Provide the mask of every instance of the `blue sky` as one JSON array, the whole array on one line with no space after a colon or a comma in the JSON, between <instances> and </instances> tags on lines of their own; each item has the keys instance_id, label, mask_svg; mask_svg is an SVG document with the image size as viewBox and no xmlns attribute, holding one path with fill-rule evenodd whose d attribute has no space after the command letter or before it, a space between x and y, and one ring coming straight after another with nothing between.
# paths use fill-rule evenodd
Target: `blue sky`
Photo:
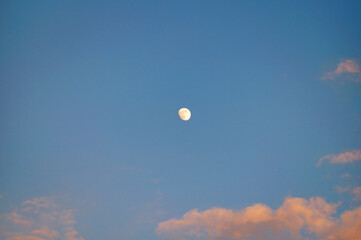
<instances>
[{"instance_id":1,"label":"blue sky","mask_svg":"<svg viewBox=\"0 0 361 240\"><path fill-rule=\"evenodd\" d=\"M182 216L193 209L204 211L213 207L238 210L261 203L278 210L287 197L307 199L319 196L329 203L343 202L337 209L336 217L344 211L357 209L360 205L356 189L360 186L361 132L361 45L360 1L67 1L3 1L0 10L0 115L0 200L1 228L5 239L25 239L31 235L43 239L161 239L159 224ZM76 229L77 235L66 238L66 231L45 235L30 228L35 225L40 229L51 228L43 222L25 226L16 222L17 218L36 219L20 211L28 205L50 213L53 207L69 219L68 229ZM191 109L192 117L187 123L179 119L178 110L183 107ZM165 235L172 232L192 238L178 229L164 229ZM326 160L317 168L316 163L326 155ZM321 233L315 232L315 238L322 239Z\"/></svg>"}]
</instances>

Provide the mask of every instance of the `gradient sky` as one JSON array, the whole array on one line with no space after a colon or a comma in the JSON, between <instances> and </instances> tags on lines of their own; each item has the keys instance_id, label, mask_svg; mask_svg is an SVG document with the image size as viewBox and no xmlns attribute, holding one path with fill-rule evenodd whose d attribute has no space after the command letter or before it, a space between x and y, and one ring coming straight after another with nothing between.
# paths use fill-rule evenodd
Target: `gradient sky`
<instances>
[{"instance_id":1,"label":"gradient sky","mask_svg":"<svg viewBox=\"0 0 361 240\"><path fill-rule=\"evenodd\" d=\"M20 218L35 221L33 216L25 216L22 207L35 206L50 213L52 206L68 218L62 231L77 231L72 238L38 233L39 239L94 240L104 239L153 240L163 238L156 231L158 224L173 218L179 219L192 209L206 210L215 207L237 210L260 203L277 210L288 196L307 199L318 196L330 203L342 202L335 215L358 208L361 202L356 190L361 184L361 74L359 68L361 61L361 1L2 1L0 6L0 211L1 239L21 239L38 234L30 227L39 224L42 228L48 223L24 224L15 221ZM179 119L178 110L183 107L191 109L192 117L187 123ZM317 167L317 162L324 157L324 161ZM39 206L39 201L45 202L47 206Z\"/></svg>"}]
</instances>

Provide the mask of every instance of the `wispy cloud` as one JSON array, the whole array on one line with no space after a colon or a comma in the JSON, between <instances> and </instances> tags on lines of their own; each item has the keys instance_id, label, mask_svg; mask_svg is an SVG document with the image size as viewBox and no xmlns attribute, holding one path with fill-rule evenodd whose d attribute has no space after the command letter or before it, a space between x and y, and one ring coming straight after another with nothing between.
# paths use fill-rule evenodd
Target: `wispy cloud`
<instances>
[{"instance_id":1,"label":"wispy cloud","mask_svg":"<svg viewBox=\"0 0 361 240\"><path fill-rule=\"evenodd\" d=\"M59 232L55 230L53 230L46 226L45 226L41 229L37 229L32 231L31 234L38 235L46 238L47 239L51 239L56 238L59 234Z\"/></svg>"},{"instance_id":2,"label":"wispy cloud","mask_svg":"<svg viewBox=\"0 0 361 240\"><path fill-rule=\"evenodd\" d=\"M322 80L326 81L330 80L334 80L339 77L343 76L347 79L354 82L361 82L361 73L360 68L356 61L351 59L347 59L340 62L335 70L330 72L327 72L323 75Z\"/></svg>"},{"instance_id":3,"label":"wispy cloud","mask_svg":"<svg viewBox=\"0 0 361 240\"><path fill-rule=\"evenodd\" d=\"M23 234L17 233L12 233L7 235L9 235L9 238L6 239L15 240L47 240L45 239L40 237L34 236L24 236Z\"/></svg>"},{"instance_id":4,"label":"wispy cloud","mask_svg":"<svg viewBox=\"0 0 361 240\"><path fill-rule=\"evenodd\" d=\"M10 230L2 234L2 239L11 240L53 240L57 239L68 240L84 240L84 238L78 236L78 233L75 229L76 222L74 218L73 210L62 209L58 204L56 204L53 198L45 197L39 197L24 202L21 206L10 213L6 214L5 218L8 220L7 225Z\"/></svg>"},{"instance_id":5,"label":"wispy cloud","mask_svg":"<svg viewBox=\"0 0 361 240\"><path fill-rule=\"evenodd\" d=\"M348 173L344 173L346 174L343 174L339 177L344 178L352 178L352 175Z\"/></svg>"},{"instance_id":6,"label":"wispy cloud","mask_svg":"<svg viewBox=\"0 0 361 240\"><path fill-rule=\"evenodd\" d=\"M359 186L357 187L355 187L352 192L354 196L353 199L355 201L360 201L361 199L361 187Z\"/></svg>"},{"instance_id":7,"label":"wispy cloud","mask_svg":"<svg viewBox=\"0 0 361 240\"><path fill-rule=\"evenodd\" d=\"M335 188L338 193L347 193L345 192L352 194L353 196L352 200L355 201L360 201L361 199L361 186L347 186L343 187L339 186L336 186Z\"/></svg>"},{"instance_id":8,"label":"wispy cloud","mask_svg":"<svg viewBox=\"0 0 361 240\"><path fill-rule=\"evenodd\" d=\"M15 210L7 215L7 219L16 224L20 224L28 227L33 225L33 221L29 220L28 220L22 215L18 213L18 210Z\"/></svg>"},{"instance_id":9,"label":"wispy cloud","mask_svg":"<svg viewBox=\"0 0 361 240\"><path fill-rule=\"evenodd\" d=\"M28 200L23 203L24 206L28 206L30 208L55 208L56 206L56 204L54 203L52 198L46 197L42 196L44 197L35 198L31 200Z\"/></svg>"},{"instance_id":10,"label":"wispy cloud","mask_svg":"<svg viewBox=\"0 0 361 240\"><path fill-rule=\"evenodd\" d=\"M189 239L226 240L230 239L237 240L283 240L287 239L300 240L305 240L314 237L320 240L327 240L332 239L345 240L358 239L361 235L361 207L351 210L343 212L339 218L333 217L339 204L327 203L323 198L317 197L308 200L301 198L287 197L280 208L273 210L267 206L262 204L256 204L238 211L221 208L214 208L204 211L192 210L188 212L180 219L173 219L160 223L156 231L158 234L166 239L180 239L184 240Z\"/></svg>"},{"instance_id":11,"label":"wispy cloud","mask_svg":"<svg viewBox=\"0 0 361 240\"><path fill-rule=\"evenodd\" d=\"M359 160L361 160L361 150L352 150L352 151L341 153L337 155L335 154L331 154L321 157L316 165L316 166L320 166L324 160L330 160L328 161L332 164L338 164L347 163Z\"/></svg>"},{"instance_id":12,"label":"wispy cloud","mask_svg":"<svg viewBox=\"0 0 361 240\"><path fill-rule=\"evenodd\" d=\"M349 192L351 189L349 186L345 187L340 186L336 186L335 188L338 193L340 193Z\"/></svg>"}]
</instances>

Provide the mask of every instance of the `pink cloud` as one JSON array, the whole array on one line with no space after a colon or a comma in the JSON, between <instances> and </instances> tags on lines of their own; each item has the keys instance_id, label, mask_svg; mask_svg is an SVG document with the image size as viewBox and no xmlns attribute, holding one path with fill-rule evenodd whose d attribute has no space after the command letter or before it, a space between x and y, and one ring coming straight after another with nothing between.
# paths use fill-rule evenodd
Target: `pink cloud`
<instances>
[{"instance_id":1,"label":"pink cloud","mask_svg":"<svg viewBox=\"0 0 361 240\"><path fill-rule=\"evenodd\" d=\"M50 229L50 228L46 226L41 229L33 230L31 233L31 234L40 235L46 238L47 239L51 239L56 238L59 234L59 232L55 230Z\"/></svg>"},{"instance_id":2,"label":"pink cloud","mask_svg":"<svg viewBox=\"0 0 361 240\"><path fill-rule=\"evenodd\" d=\"M333 71L325 73L322 78L324 80L333 80L338 77L344 75L344 76L348 76L348 79L354 82L360 82L361 80L361 73L360 68L356 61L349 59L348 60L344 60L340 62L337 66L337 68Z\"/></svg>"},{"instance_id":3,"label":"pink cloud","mask_svg":"<svg viewBox=\"0 0 361 240\"><path fill-rule=\"evenodd\" d=\"M306 240L315 237L320 240L356 240L361 238L361 207L348 211L343 212L339 218L334 217L338 204L327 203L323 198L317 197L308 200L301 198L297 198L287 197L280 208L273 210L267 206L262 204L257 204L237 211L221 208L213 208L203 211L195 209L188 212L180 219L171 219L167 221L159 223L156 233L167 239L175 239L179 240L194 239L221 240L283 240L287 239L298 240Z\"/></svg>"},{"instance_id":4,"label":"pink cloud","mask_svg":"<svg viewBox=\"0 0 361 240\"><path fill-rule=\"evenodd\" d=\"M42 196L44 197L35 198L31 200L28 200L23 203L23 205L26 205L31 207L42 208L52 208L56 207L56 204L54 203L52 198L46 197Z\"/></svg>"},{"instance_id":5,"label":"pink cloud","mask_svg":"<svg viewBox=\"0 0 361 240\"><path fill-rule=\"evenodd\" d=\"M320 166L323 161L328 159L331 164L336 164L347 163L359 160L361 160L361 150L353 150L351 151L342 153L337 155L333 154L331 154L321 157L318 162L316 166Z\"/></svg>"},{"instance_id":6,"label":"pink cloud","mask_svg":"<svg viewBox=\"0 0 361 240\"><path fill-rule=\"evenodd\" d=\"M345 61L338 64L337 69L333 72L337 74L348 73L360 73L360 68L357 63L353 60L345 60Z\"/></svg>"},{"instance_id":7,"label":"pink cloud","mask_svg":"<svg viewBox=\"0 0 361 240\"><path fill-rule=\"evenodd\" d=\"M31 219L29 220L25 219L25 217L20 214L19 214L17 210L12 211L14 212L9 213L6 217L7 219L16 224L20 224L25 226L29 226L33 225L33 221Z\"/></svg>"},{"instance_id":8,"label":"pink cloud","mask_svg":"<svg viewBox=\"0 0 361 240\"><path fill-rule=\"evenodd\" d=\"M6 218L8 221L6 225L8 229L12 229L12 232L6 232L0 235L0 239L11 240L53 240L57 239L68 240L84 240L84 238L78 236L79 233L75 230L75 226L76 222L74 216L73 210L64 209L56 203L53 198L45 197L34 198L34 199L25 201L20 208L15 209L12 213L6 214Z\"/></svg>"},{"instance_id":9,"label":"pink cloud","mask_svg":"<svg viewBox=\"0 0 361 240\"><path fill-rule=\"evenodd\" d=\"M20 233L7 233L7 237L6 240L47 240L45 239L40 237L34 236L26 236Z\"/></svg>"}]
</instances>

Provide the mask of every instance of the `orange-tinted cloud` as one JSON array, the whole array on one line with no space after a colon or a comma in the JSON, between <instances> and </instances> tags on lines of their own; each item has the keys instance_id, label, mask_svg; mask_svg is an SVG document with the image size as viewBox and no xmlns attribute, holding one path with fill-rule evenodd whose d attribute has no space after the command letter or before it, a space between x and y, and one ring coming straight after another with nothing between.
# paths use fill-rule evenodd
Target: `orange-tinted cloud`
<instances>
[{"instance_id":1,"label":"orange-tinted cloud","mask_svg":"<svg viewBox=\"0 0 361 240\"><path fill-rule=\"evenodd\" d=\"M55 208L56 206L56 205L53 201L53 199L48 197L42 196L42 197L31 199L33 200L28 200L23 203L23 205L28 206L34 208Z\"/></svg>"},{"instance_id":2,"label":"orange-tinted cloud","mask_svg":"<svg viewBox=\"0 0 361 240\"><path fill-rule=\"evenodd\" d=\"M59 234L59 232L55 230L49 228L49 227L46 226L41 229L34 230L30 233L32 234L39 235L45 237L47 239L51 239L56 238Z\"/></svg>"},{"instance_id":3,"label":"orange-tinted cloud","mask_svg":"<svg viewBox=\"0 0 361 240\"><path fill-rule=\"evenodd\" d=\"M327 203L323 198L317 197L308 200L301 198L297 198L287 197L280 209L274 210L263 204L257 204L238 211L220 208L214 208L204 211L192 210L188 212L180 219L173 219L160 223L156 231L158 234L166 239L175 239L179 240L194 239L221 240L294 240L305 240L309 239L328 240L357 240L361 239L361 207L348 211L343 212L339 218L334 217L338 204Z\"/></svg>"},{"instance_id":4,"label":"orange-tinted cloud","mask_svg":"<svg viewBox=\"0 0 361 240\"><path fill-rule=\"evenodd\" d=\"M330 163L335 164L347 163L359 160L361 160L361 150L352 150L352 151L341 153L337 155L335 154L331 154L321 157L318 162L316 166L320 166L323 161L325 160L329 160Z\"/></svg>"},{"instance_id":5,"label":"orange-tinted cloud","mask_svg":"<svg viewBox=\"0 0 361 240\"><path fill-rule=\"evenodd\" d=\"M8 233L6 234L7 236L6 240L47 240L45 239L40 237L34 236L26 236L20 233Z\"/></svg>"},{"instance_id":6,"label":"orange-tinted cloud","mask_svg":"<svg viewBox=\"0 0 361 240\"><path fill-rule=\"evenodd\" d=\"M356 61L349 59L348 60L344 60L339 63L334 71L328 72L323 75L322 79L326 81L327 80L333 80L338 77L343 75L348 77L349 80L356 82L360 82L361 80L361 73L360 68Z\"/></svg>"},{"instance_id":7,"label":"orange-tinted cloud","mask_svg":"<svg viewBox=\"0 0 361 240\"><path fill-rule=\"evenodd\" d=\"M33 221L32 220L28 220L22 215L18 213L18 210L14 210L14 211L10 213L7 215L7 219L16 224L20 224L25 226L29 226L33 225Z\"/></svg>"},{"instance_id":8,"label":"orange-tinted cloud","mask_svg":"<svg viewBox=\"0 0 361 240\"><path fill-rule=\"evenodd\" d=\"M353 60L346 60L338 64L337 69L333 72L337 74L348 73L360 73L360 68L357 63Z\"/></svg>"},{"instance_id":9,"label":"orange-tinted cloud","mask_svg":"<svg viewBox=\"0 0 361 240\"><path fill-rule=\"evenodd\" d=\"M34 198L34 199L25 201L20 208L18 208L5 216L8 221L7 224L7 228L12 230L0 234L0 239L11 240L53 240L57 239L68 240L84 240L83 238L78 236L78 233L75 229L76 222L74 218L73 210L62 209L58 204L56 204L53 198L45 197Z\"/></svg>"}]
</instances>

